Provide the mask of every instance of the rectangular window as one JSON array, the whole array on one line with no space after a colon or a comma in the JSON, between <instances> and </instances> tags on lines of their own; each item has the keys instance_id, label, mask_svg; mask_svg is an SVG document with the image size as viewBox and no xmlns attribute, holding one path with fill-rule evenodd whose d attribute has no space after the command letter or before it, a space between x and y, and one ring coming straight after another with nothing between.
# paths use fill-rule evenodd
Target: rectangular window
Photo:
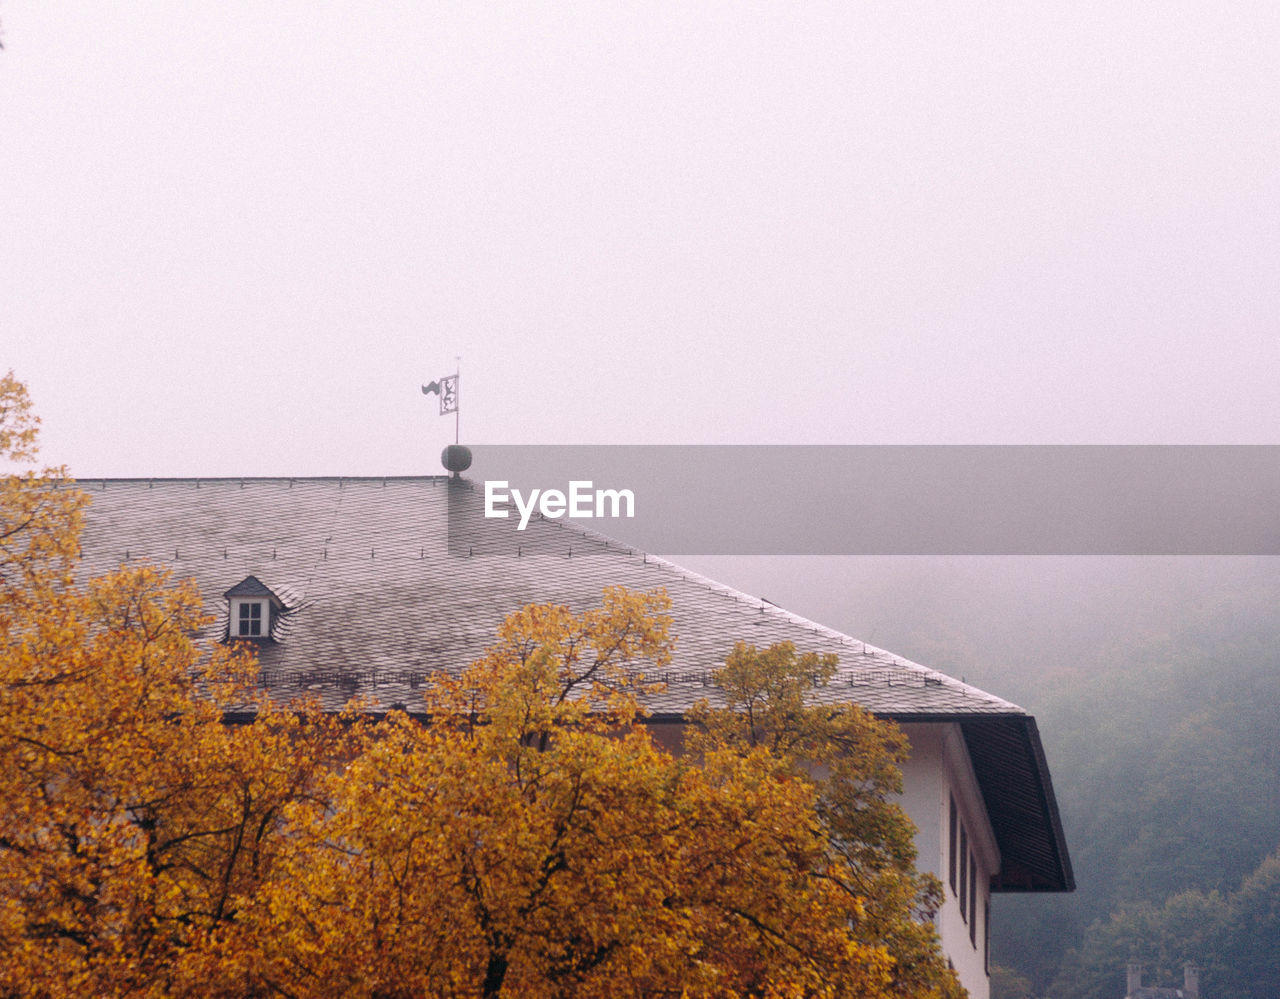
<instances>
[{"instance_id":1,"label":"rectangular window","mask_svg":"<svg viewBox=\"0 0 1280 999\"><path fill-rule=\"evenodd\" d=\"M989 977L990 973L990 905L989 900L984 903L984 920L983 924L984 930L984 971Z\"/></svg>"},{"instance_id":2,"label":"rectangular window","mask_svg":"<svg viewBox=\"0 0 1280 999\"><path fill-rule=\"evenodd\" d=\"M962 920L967 920L967 874L968 866L966 860L968 853L968 842L965 827L961 823L960 830L959 875L959 897Z\"/></svg>"},{"instance_id":3,"label":"rectangular window","mask_svg":"<svg viewBox=\"0 0 1280 999\"><path fill-rule=\"evenodd\" d=\"M949 802L949 883L953 893L957 892L957 809L953 796Z\"/></svg>"},{"instance_id":4,"label":"rectangular window","mask_svg":"<svg viewBox=\"0 0 1280 999\"><path fill-rule=\"evenodd\" d=\"M262 604L257 602L240 603L238 612L239 618L237 636L260 637L262 633Z\"/></svg>"},{"instance_id":5,"label":"rectangular window","mask_svg":"<svg viewBox=\"0 0 1280 999\"><path fill-rule=\"evenodd\" d=\"M969 860L969 896L968 900L969 918L969 929L971 944L976 948L976 888L977 880L976 861L971 854Z\"/></svg>"}]
</instances>

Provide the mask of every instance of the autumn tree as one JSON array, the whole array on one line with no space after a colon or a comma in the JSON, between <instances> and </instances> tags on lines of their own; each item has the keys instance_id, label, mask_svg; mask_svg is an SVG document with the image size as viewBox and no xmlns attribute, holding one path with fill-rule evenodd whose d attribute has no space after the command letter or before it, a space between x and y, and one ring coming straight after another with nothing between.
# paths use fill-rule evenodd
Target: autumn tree
<instances>
[{"instance_id":1,"label":"autumn tree","mask_svg":"<svg viewBox=\"0 0 1280 999\"><path fill-rule=\"evenodd\" d=\"M602 606L577 614L562 606L529 606L509 616L486 655L466 668L436 677L426 695L428 717L327 716L311 704L276 706L257 690L254 658L239 647L200 641L210 622L193 587L154 567L131 565L97 579L77 578L76 553L83 499L59 470L8 474L0 491L0 815L0 996L591 997L924 997L950 994L917 914L931 904L930 886L911 871L910 828L885 800L895 787L900 738L854 708L809 713L787 672L821 678L830 664L736 652L723 673L729 710L700 712L704 735L694 755L674 756L655 744L643 722L644 671L667 663L672 649L666 596L606 589ZM0 385L0 459L35 460L37 426L24 387L9 375ZM226 724L232 710L253 724Z\"/></svg>"},{"instance_id":2,"label":"autumn tree","mask_svg":"<svg viewBox=\"0 0 1280 999\"><path fill-rule=\"evenodd\" d=\"M901 764L910 747L897 725L878 719L856 704L841 701L825 693L839 665L835 654L798 653L792 643L784 642L762 649L740 642L712 677L722 693L723 707L713 708L704 700L688 715L695 729L685 741L692 751L706 754L731 751L746 755L767 752L784 772L812 788L825 847L842 890L859 899L863 910L853 929L859 942L884 944L894 960L890 990L904 996L959 996L964 992L942 957L932 919L942 902L941 886L933 876L915 871L914 825L895 799L902 790Z\"/></svg>"},{"instance_id":3,"label":"autumn tree","mask_svg":"<svg viewBox=\"0 0 1280 999\"><path fill-rule=\"evenodd\" d=\"M200 647L194 637L208 621L193 586L176 584L161 570L139 565L84 582L73 577L83 499L57 470L8 474L0 489L0 838L0 995L80 996L182 993L187 961L268 875L281 835L279 809L303 795L335 736L318 717L302 729L297 715L262 705L260 723L238 729L222 724L227 707L254 705L253 662L235 649ZM36 427L25 388L10 374L0 384L0 457L19 463L36 458Z\"/></svg>"},{"instance_id":4,"label":"autumn tree","mask_svg":"<svg viewBox=\"0 0 1280 999\"><path fill-rule=\"evenodd\" d=\"M27 389L10 371L0 379L0 563L0 632L0 636L7 634L27 608L40 606L51 592L68 583L74 570L84 497L70 486L64 468L32 468L39 454L38 439L40 420L34 413Z\"/></svg>"},{"instance_id":5,"label":"autumn tree","mask_svg":"<svg viewBox=\"0 0 1280 999\"><path fill-rule=\"evenodd\" d=\"M860 900L842 888L852 876L843 859L827 850L810 783L799 781L769 753L712 752L698 766L660 750L640 723L641 661L661 664L669 656L665 596L609 589L600 608L577 615L560 606L529 606L509 617L485 658L432 688L429 726L396 714L370 735L366 750L343 772L332 774L328 810L303 802L292 815L295 828L305 831L288 872L265 890L245 924L253 965L280 993L334 996L882 996L892 965L885 948L852 932L864 919Z\"/></svg>"}]
</instances>

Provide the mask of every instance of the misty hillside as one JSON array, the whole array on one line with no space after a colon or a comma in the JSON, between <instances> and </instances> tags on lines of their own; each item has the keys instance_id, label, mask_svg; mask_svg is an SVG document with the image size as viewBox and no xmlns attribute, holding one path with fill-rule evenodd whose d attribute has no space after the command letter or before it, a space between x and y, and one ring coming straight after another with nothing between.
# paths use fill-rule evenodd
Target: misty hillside
<instances>
[{"instance_id":1,"label":"misty hillside","mask_svg":"<svg viewBox=\"0 0 1280 999\"><path fill-rule=\"evenodd\" d=\"M791 609L1014 700L1038 716L1079 887L1073 895L998 896L994 907L993 960L1026 976L1033 994L1078 999L1124 995L1123 961L1132 952L1157 968L1193 960L1205 967L1204 995L1261 996L1238 969L1280 950L1275 922L1236 933L1224 914L1216 938L1204 937L1208 915L1182 920L1200 936L1178 931L1177 906L1222 911L1280 843L1280 560L1153 558L900 559L775 559L771 565L711 565ZM1188 891L1193 895L1166 911L1168 900ZM1159 949L1199 953L1148 955Z\"/></svg>"}]
</instances>

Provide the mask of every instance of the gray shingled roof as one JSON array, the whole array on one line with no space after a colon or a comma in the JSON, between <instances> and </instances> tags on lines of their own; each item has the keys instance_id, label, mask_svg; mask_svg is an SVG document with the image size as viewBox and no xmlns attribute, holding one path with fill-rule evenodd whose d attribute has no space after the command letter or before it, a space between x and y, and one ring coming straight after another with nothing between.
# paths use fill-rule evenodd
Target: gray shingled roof
<instances>
[{"instance_id":1,"label":"gray shingled roof","mask_svg":"<svg viewBox=\"0 0 1280 999\"><path fill-rule=\"evenodd\" d=\"M1034 720L1015 704L654 557L566 523L536 518L520 533L512 520L484 520L481 493L469 483L440 477L405 478L207 479L106 479L79 483L92 499L82 543L85 570L96 574L139 559L171 567L178 578L195 578L208 607L221 615L207 637L227 634L227 590L252 575L286 605L270 641L259 646L263 681L281 698L308 691L334 710L358 693L381 705L422 710L422 683L432 671L453 671L480 656L507 613L527 603L562 603L577 611L596 605L607 584L642 590L664 587L671 598L675 654L671 665L647 674L668 687L646 703L656 719L676 719L699 698L717 698L709 676L739 639L761 647L788 639L801 651L832 652L841 658L838 679L823 696L858 702L879 715L900 720L948 720L963 723L973 756L999 838L1005 811L1012 824L1003 836L1028 835L1033 842L1014 852L1007 889L1070 888L1071 872ZM991 739L1003 749L982 755ZM1017 769L1016 788L1004 779ZM1036 830L1026 833L1028 810Z\"/></svg>"}]
</instances>

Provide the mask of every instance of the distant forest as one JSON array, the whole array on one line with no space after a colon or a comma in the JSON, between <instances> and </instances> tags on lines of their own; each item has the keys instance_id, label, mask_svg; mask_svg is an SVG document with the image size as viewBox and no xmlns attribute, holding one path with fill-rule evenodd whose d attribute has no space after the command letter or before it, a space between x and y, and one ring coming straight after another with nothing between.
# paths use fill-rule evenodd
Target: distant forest
<instances>
[{"instance_id":1,"label":"distant forest","mask_svg":"<svg viewBox=\"0 0 1280 999\"><path fill-rule=\"evenodd\" d=\"M1184 961L1199 965L1202 999L1275 999L1280 966L1280 558L1082 558L793 560L764 566L706 566L794 610L1013 700L1038 717L1079 888L1069 895L997 895L993 907L993 999L1121 999L1125 994L1125 961L1135 957L1146 965L1144 984L1182 987Z\"/></svg>"}]
</instances>

